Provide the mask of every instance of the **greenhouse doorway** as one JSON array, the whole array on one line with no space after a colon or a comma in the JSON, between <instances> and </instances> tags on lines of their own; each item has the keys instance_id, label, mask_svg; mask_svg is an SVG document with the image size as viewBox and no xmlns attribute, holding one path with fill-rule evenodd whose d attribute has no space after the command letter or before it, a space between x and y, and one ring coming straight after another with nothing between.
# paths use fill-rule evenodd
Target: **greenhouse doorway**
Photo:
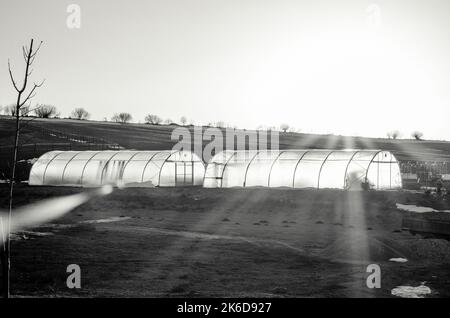
<instances>
[{"instance_id":1,"label":"greenhouse doorway","mask_svg":"<svg viewBox=\"0 0 450 318\"><path fill-rule=\"evenodd\" d=\"M175 182L176 186L190 186L194 185L194 178L193 180L194 173L193 169L194 165L192 161L191 162L187 161L183 161L185 162L176 162L175 165Z\"/></svg>"}]
</instances>

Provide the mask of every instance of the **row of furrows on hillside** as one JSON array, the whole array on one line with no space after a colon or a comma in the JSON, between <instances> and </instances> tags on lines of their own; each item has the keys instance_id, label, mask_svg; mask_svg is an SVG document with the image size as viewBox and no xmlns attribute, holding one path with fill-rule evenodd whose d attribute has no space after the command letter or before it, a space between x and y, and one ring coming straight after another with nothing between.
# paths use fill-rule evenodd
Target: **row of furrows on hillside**
<instances>
[{"instance_id":1,"label":"row of furrows on hillside","mask_svg":"<svg viewBox=\"0 0 450 318\"><path fill-rule=\"evenodd\" d=\"M123 147L116 143L111 142L101 137L88 136L66 132L61 130L49 129L45 127L38 125L33 124L29 124L30 128L31 128L40 135L46 137L50 137L58 139L65 142L81 144L92 145L104 145L110 149L122 149Z\"/></svg>"}]
</instances>

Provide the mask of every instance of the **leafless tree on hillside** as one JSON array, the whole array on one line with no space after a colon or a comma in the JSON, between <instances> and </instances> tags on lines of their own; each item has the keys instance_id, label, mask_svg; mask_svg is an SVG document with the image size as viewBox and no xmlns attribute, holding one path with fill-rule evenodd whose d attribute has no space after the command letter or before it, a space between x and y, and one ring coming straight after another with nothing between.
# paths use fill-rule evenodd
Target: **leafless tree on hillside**
<instances>
[{"instance_id":1,"label":"leafless tree on hillside","mask_svg":"<svg viewBox=\"0 0 450 318\"><path fill-rule=\"evenodd\" d=\"M71 116L74 118L80 120L85 120L89 118L90 116L89 112L87 111L83 108L76 108L72 111Z\"/></svg>"},{"instance_id":2,"label":"leafless tree on hillside","mask_svg":"<svg viewBox=\"0 0 450 318\"><path fill-rule=\"evenodd\" d=\"M186 125L187 121L187 118L184 116L183 115L180 119L180 122L183 126Z\"/></svg>"},{"instance_id":3,"label":"leafless tree on hillside","mask_svg":"<svg viewBox=\"0 0 450 318\"><path fill-rule=\"evenodd\" d=\"M56 107L52 105L42 104L40 104L33 110L36 116L40 118L46 118L57 117L59 114Z\"/></svg>"},{"instance_id":4,"label":"leafless tree on hillside","mask_svg":"<svg viewBox=\"0 0 450 318\"><path fill-rule=\"evenodd\" d=\"M290 127L288 124L282 124L281 123L280 128L285 134L287 132Z\"/></svg>"},{"instance_id":5,"label":"leafless tree on hillside","mask_svg":"<svg viewBox=\"0 0 450 318\"><path fill-rule=\"evenodd\" d=\"M16 104L11 104L2 108L5 115L15 117L17 109ZM28 105L23 105L19 110L19 117L25 117L29 115L30 111L30 106Z\"/></svg>"},{"instance_id":6,"label":"leafless tree on hillside","mask_svg":"<svg viewBox=\"0 0 450 318\"><path fill-rule=\"evenodd\" d=\"M157 125L161 123L162 122L162 118L158 117L160 116L150 114L145 117L145 122L149 124L155 124Z\"/></svg>"},{"instance_id":7,"label":"leafless tree on hillside","mask_svg":"<svg viewBox=\"0 0 450 318\"><path fill-rule=\"evenodd\" d=\"M3 108L4 114L8 116L12 116L14 117L16 113L17 108L16 105L17 104L10 104L8 105Z\"/></svg>"},{"instance_id":8,"label":"leafless tree on hillside","mask_svg":"<svg viewBox=\"0 0 450 318\"><path fill-rule=\"evenodd\" d=\"M422 140L423 137L423 133L419 131L415 131L410 135L417 140Z\"/></svg>"},{"instance_id":9,"label":"leafless tree on hillside","mask_svg":"<svg viewBox=\"0 0 450 318\"><path fill-rule=\"evenodd\" d=\"M389 139L396 139L400 137L400 132L398 130L394 130L387 133L388 140Z\"/></svg>"},{"instance_id":10,"label":"leafless tree on hillside","mask_svg":"<svg viewBox=\"0 0 450 318\"><path fill-rule=\"evenodd\" d=\"M122 113L114 114L112 118L112 121L119 123L127 123L132 120L132 118L131 114L123 112Z\"/></svg>"},{"instance_id":11,"label":"leafless tree on hillside","mask_svg":"<svg viewBox=\"0 0 450 318\"><path fill-rule=\"evenodd\" d=\"M44 80L38 84L34 83L31 89L26 93L30 77L33 71L32 66L41 46L42 40L36 49L33 46L35 40L31 39L29 47L23 45L22 50L23 56L25 63L25 71L22 85L19 85L14 77L9 60L8 61L8 70L12 84L17 93L17 99L15 105L15 127L14 146L11 164L10 189L9 198L9 209L5 227L4 217L0 217L0 226L2 230L2 235L6 238L3 240L2 255L2 271L3 289L4 297L8 298L10 294L10 239L11 219L13 203L13 199L14 183L16 171L17 157L19 143L20 121L20 109L35 96L36 90L43 85Z\"/></svg>"}]
</instances>

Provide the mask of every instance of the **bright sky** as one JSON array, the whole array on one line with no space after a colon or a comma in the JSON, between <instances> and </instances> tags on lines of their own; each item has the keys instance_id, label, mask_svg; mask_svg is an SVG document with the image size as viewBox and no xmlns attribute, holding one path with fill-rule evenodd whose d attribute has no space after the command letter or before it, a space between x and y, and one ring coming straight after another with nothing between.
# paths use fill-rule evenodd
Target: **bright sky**
<instances>
[{"instance_id":1,"label":"bright sky","mask_svg":"<svg viewBox=\"0 0 450 318\"><path fill-rule=\"evenodd\" d=\"M330 133L385 137L387 131L398 129L407 138L413 130L421 130L428 139L450 139L450 0L386 0L382 1L348 0L152 0L117 1L97 0L66 0L12 1L0 0L0 106L15 101L14 91L9 81L6 62L9 57L16 72L21 71L23 65L21 45L28 43L31 37L45 42L35 63L33 79L47 79L33 101L53 104L67 117L74 107L84 107L92 114L92 118L100 120L122 111L130 112L136 122L144 120L145 115L151 113L177 121L183 115L198 124L221 121L244 128L255 128L260 125L275 126L285 122L304 132ZM78 4L81 10L81 29L68 29L67 24L67 5Z\"/></svg>"}]
</instances>

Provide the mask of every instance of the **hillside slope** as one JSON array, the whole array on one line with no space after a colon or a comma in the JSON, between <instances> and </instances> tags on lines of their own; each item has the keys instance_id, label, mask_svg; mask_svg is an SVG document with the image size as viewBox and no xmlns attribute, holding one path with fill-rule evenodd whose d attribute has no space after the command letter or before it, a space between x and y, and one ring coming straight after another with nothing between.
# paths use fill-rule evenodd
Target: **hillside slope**
<instances>
[{"instance_id":1,"label":"hillside slope","mask_svg":"<svg viewBox=\"0 0 450 318\"><path fill-rule=\"evenodd\" d=\"M94 138L103 142L117 144L127 149L150 150L158 150L171 149L176 142L171 140L172 131L178 126L137 124L123 124L108 122L86 121L63 119L33 119L29 124L27 119L22 123L25 127L21 134L22 144L61 143L60 139L50 135L42 135L41 128L83 136L87 138ZM450 141L421 141L402 139L393 140L391 139L309 134L297 133L280 133L280 149L294 148L299 149L305 148L330 149L354 148L359 149L380 149L392 151L399 160L450 161ZM14 122L6 116L0 116L0 146L11 146L14 129ZM188 127L193 137L194 127ZM70 141L64 140L63 142L77 143L77 141ZM254 131L240 131L246 133L254 133ZM204 140L203 147L210 141Z\"/></svg>"}]
</instances>

